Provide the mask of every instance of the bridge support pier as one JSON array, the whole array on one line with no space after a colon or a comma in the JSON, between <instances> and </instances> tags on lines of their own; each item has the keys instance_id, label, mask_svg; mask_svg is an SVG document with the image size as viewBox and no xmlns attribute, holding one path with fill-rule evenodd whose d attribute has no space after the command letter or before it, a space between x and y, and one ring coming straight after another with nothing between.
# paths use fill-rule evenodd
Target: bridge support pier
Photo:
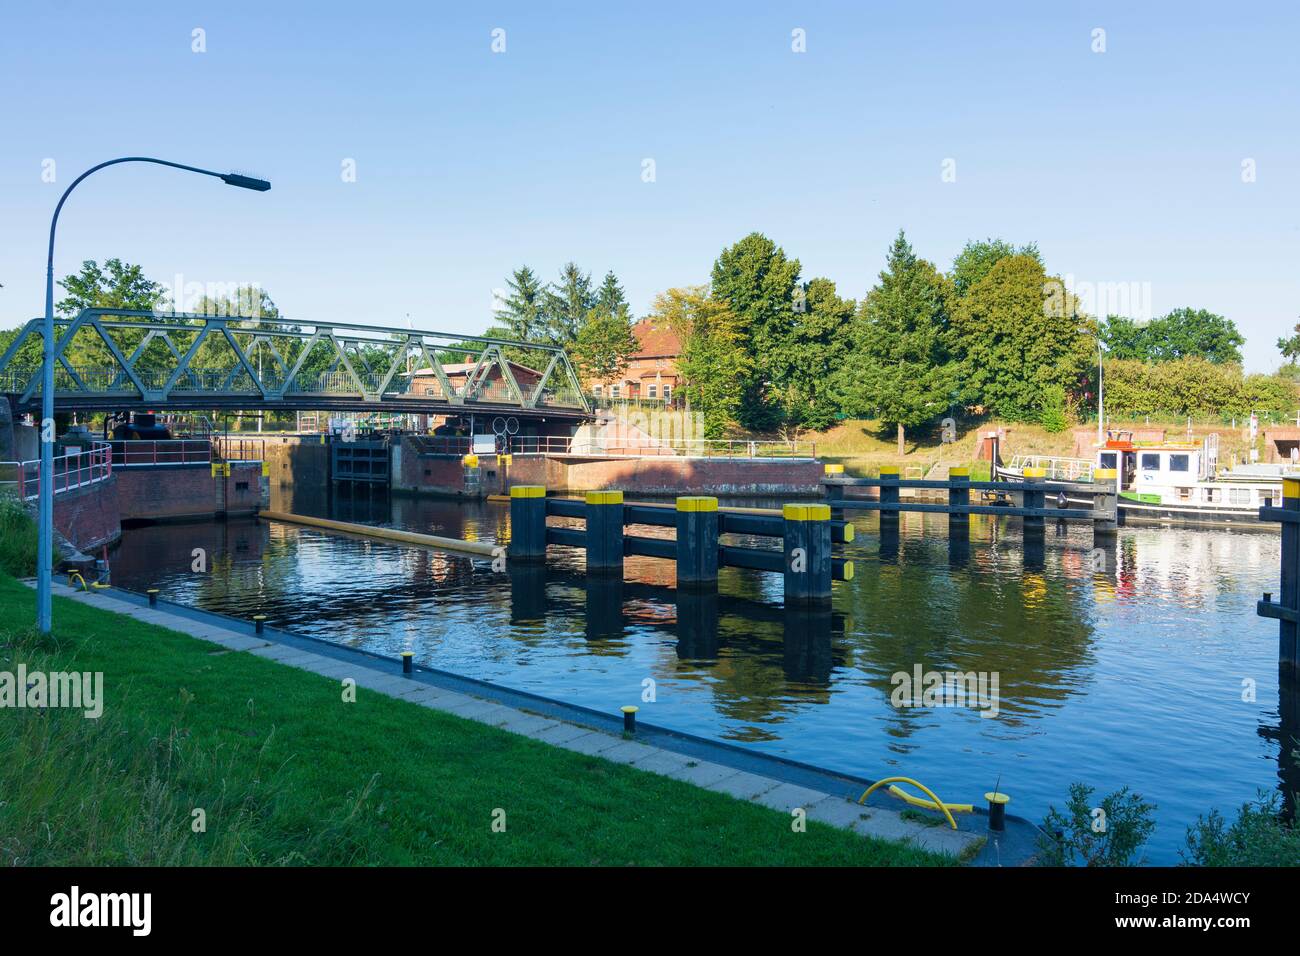
<instances>
[{"instance_id":1,"label":"bridge support pier","mask_svg":"<svg viewBox=\"0 0 1300 956\"><path fill-rule=\"evenodd\" d=\"M787 504L782 508L785 521L784 540L785 563L784 578L784 594L786 607L814 605L829 602L831 598L832 576L830 509L827 504Z\"/></svg>"},{"instance_id":2,"label":"bridge support pier","mask_svg":"<svg viewBox=\"0 0 1300 956\"><path fill-rule=\"evenodd\" d=\"M716 588L718 573L718 503L716 497L702 496L684 496L676 498L677 564L677 586L689 588Z\"/></svg>"},{"instance_id":3,"label":"bridge support pier","mask_svg":"<svg viewBox=\"0 0 1300 956\"><path fill-rule=\"evenodd\" d=\"M545 560L546 550L546 487L533 485L517 485L510 488L511 520L511 538L507 553L509 559L513 562L541 562Z\"/></svg>"}]
</instances>

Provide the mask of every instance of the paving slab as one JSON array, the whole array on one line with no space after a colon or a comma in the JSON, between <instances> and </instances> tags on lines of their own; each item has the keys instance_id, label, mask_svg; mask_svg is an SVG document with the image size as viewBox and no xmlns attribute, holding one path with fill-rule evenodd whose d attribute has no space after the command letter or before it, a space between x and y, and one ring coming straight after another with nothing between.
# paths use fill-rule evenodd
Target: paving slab
<instances>
[{"instance_id":1,"label":"paving slab","mask_svg":"<svg viewBox=\"0 0 1300 956\"><path fill-rule=\"evenodd\" d=\"M707 789L729 777L736 775L741 772L734 768L706 761L691 761L679 771L672 771L667 774L669 777Z\"/></svg>"},{"instance_id":2,"label":"paving slab","mask_svg":"<svg viewBox=\"0 0 1300 956\"><path fill-rule=\"evenodd\" d=\"M777 780L742 771L722 779L713 784L706 786L707 789L728 794L742 800L750 801L775 788L781 783Z\"/></svg>"},{"instance_id":3,"label":"paving slab","mask_svg":"<svg viewBox=\"0 0 1300 956\"><path fill-rule=\"evenodd\" d=\"M615 762L631 765L635 765L641 760L663 753L662 749L633 741L620 741L617 745L601 753L602 758Z\"/></svg>"},{"instance_id":4,"label":"paving slab","mask_svg":"<svg viewBox=\"0 0 1300 956\"><path fill-rule=\"evenodd\" d=\"M591 733L590 728L561 722L536 734L533 738L539 741L557 746L581 736Z\"/></svg>"},{"instance_id":5,"label":"paving slab","mask_svg":"<svg viewBox=\"0 0 1300 956\"><path fill-rule=\"evenodd\" d=\"M594 731L590 731L582 735L558 744L561 748L588 755L599 755L617 745L624 742L619 738Z\"/></svg>"},{"instance_id":6,"label":"paving slab","mask_svg":"<svg viewBox=\"0 0 1300 956\"><path fill-rule=\"evenodd\" d=\"M842 828L852 827L870 816L875 810L860 805L855 802L832 795L805 807L808 819Z\"/></svg>"},{"instance_id":7,"label":"paving slab","mask_svg":"<svg viewBox=\"0 0 1300 956\"><path fill-rule=\"evenodd\" d=\"M494 723L498 728L512 733L534 738L540 733L553 727L560 726L558 721L531 714L512 710L509 718L500 723Z\"/></svg>"},{"instance_id":8,"label":"paving slab","mask_svg":"<svg viewBox=\"0 0 1300 956\"><path fill-rule=\"evenodd\" d=\"M804 808L816 804L829 796L824 792L787 783L783 783L756 797L754 802L788 814L796 808Z\"/></svg>"},{"instance_id":9,"label":"paving slab","mask_svg":"<svg viewBox=\"0 0 1300 956\"><path fill-rule=\"evenodd\" d=\"M635 763L636 769L667 776L685 769L692 762L690 757L670 751L660 749L657 753Z\"/></svg>"}]
</instances>

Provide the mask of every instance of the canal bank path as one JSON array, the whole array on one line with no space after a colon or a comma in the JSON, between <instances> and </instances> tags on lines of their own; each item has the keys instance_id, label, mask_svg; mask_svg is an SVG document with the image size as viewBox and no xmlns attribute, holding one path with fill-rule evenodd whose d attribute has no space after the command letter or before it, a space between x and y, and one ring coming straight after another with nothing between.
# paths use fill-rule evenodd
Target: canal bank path
<instances>
[{"instance_id":1,"label":"canal bank path","mask_svg":"<svg viewBox=\"0 0 1300 956\"><path fill-rule=\"evenodd\" d=\"M406 674L400 661L318 639L267 628L258 634L247 622L162 601L150 608L147 597L113 588L83 590L55 582L56 595L277 663L340 681L352 680L359 688L492 727L548 745L652 773L787 814L833 826L866 837L902 843L979 866L1022 865L1031 861L1038 829L1027 821L1009 816L1004 833L990 833L984 813L956 815L960 829L953 830L939 814L910 808L881 789L859 805L866 781L723 743L639 723L634 734L624 732L621 715L610 715L417 665Z\"/></svg>"}]
</instances>

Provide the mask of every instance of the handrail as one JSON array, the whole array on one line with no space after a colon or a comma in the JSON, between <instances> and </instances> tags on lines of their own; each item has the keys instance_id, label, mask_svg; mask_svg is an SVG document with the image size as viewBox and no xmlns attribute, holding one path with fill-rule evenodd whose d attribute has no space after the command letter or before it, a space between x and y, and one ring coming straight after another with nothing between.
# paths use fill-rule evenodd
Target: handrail
<instances>
[{"instance_id":1,"label":"handrail","mask_svg":"<svg viewBox=\"0 0 1300 956\"><path fill-rule=\"evenodd\" d=\"M62 455L54 457L52 463L52 485L54 495L99 482L111 476L112 468L112 458L110 446L105 442L95 442L89 450L69 451ZM0 461L0 476L12 467L14 476L11 480L0 477L0 485L13 485L20 500L30 500L38 497L42 478L40 458L21 461Z\"/></svg>"}]
</instances>

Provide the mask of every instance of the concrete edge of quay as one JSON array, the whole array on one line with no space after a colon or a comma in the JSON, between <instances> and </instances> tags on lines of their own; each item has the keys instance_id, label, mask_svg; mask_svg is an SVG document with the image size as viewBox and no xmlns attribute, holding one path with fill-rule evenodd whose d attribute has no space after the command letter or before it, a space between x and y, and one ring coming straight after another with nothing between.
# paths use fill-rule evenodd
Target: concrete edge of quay
<instances>
[{"instance_id":1,"label":"concrete edge of quay","mask_svg":"<svg viewBox=\"0 0 1300 956\"><path fill-rule=\"evenodd\" d=\"M623 717L419 665L406 674L399 659L269 627L259 634L250 622L161 600L150 608L147 596L116 588L83 591L55 581L54 594L226 647L334 679L353 678L359 687L456 716L481 722L549 745L627 765L787 813L802 807L808 818L862 835L898 842L968 860L973 866L1022 866L1032 862L1040 829L1029 820L1008 814L1004 833L987 830L987 810L955 815L960 829L952 830L937 812L914 810L905 818L901 802L880 789L863 806L855 802L873 781L638 721L634 737L623 734Z\"/></svg>"}]
</instances>

